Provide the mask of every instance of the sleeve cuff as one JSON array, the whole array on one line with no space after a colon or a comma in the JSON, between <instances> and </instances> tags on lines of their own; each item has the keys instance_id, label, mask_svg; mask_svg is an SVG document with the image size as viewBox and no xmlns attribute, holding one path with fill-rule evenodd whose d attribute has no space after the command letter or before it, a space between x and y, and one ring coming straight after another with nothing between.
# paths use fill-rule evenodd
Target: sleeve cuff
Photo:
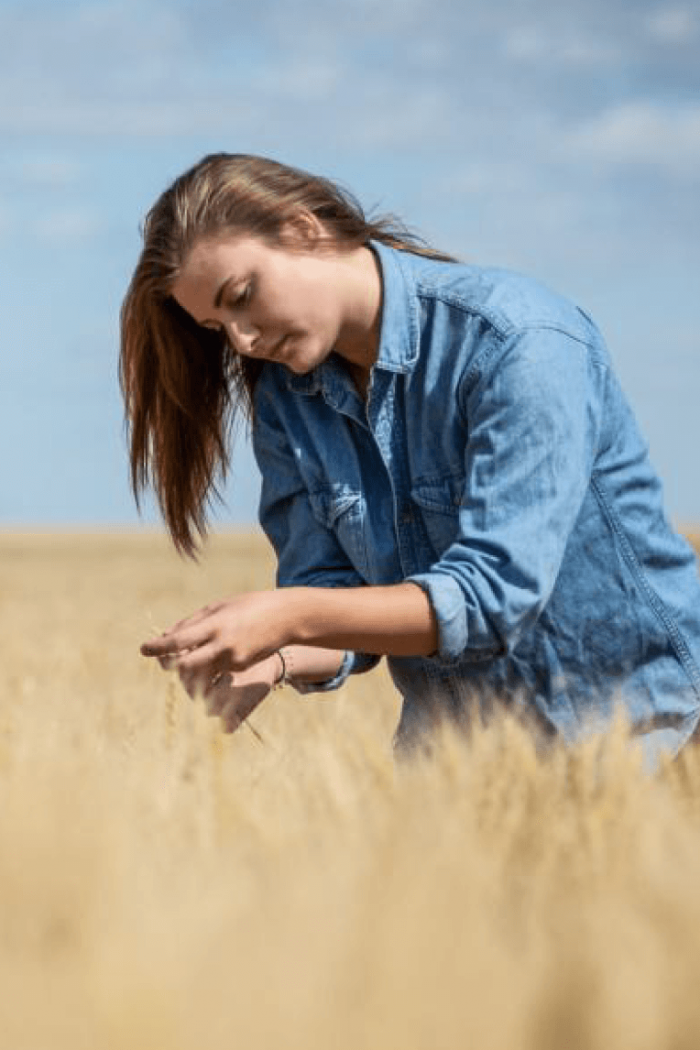
<instances>
[{"instance_id":1,"label":"sleeve cuff","mask_svg":"<svg viewBox=\"0 0 700 1050\"><path fill-rule=\"evenodd\" d=\"M352 673L361 673L371 669L379 662L380 657L375 655L346 651L338 671L334 677L318 682L290 683L297 692L302 695L318 692L328 692L339 688Z\"/></svg>"},{"instance_id":2,"label":"sleeve cuff","mask_svg":"<svg viewBox=\"0 0 700 1050\"><path fill-rule=\"evenodd\" d=\"M408 576L406 581L415 583L426 593L436 616L438 631L438 649L436 655L446 660L454 660L462 656L467 646L468 634L466 605L463 593L458 583L449 575L433 572Z\"/></svg>"}]
</instances>

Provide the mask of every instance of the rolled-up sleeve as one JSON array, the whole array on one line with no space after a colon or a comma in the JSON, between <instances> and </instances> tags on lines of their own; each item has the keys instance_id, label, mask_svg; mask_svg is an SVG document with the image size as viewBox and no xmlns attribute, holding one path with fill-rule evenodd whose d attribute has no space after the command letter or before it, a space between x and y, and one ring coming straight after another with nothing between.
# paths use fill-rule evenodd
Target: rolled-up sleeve
<instances>
[{"instance_id":1,"label":"rolled-up sleeve","mask_svg":"<svg viewBox=\"0 0 700 1050\"><path fill-rule=\"evenodd\" d=\"M309 495L270 398L264 395L257 398L252 437L253 449L262 477L259 517L260 523L277 556L276 582L278 587L360 587L365 583L349 561L333 533L319 522L313 512ZM338 672L333 678L320 682L298 684L294 686L301 694L330 691L341 686L349 675L369 670L379 662L380 656L346 651Z\"/></svg>"},{"instance_id":2,"label":"rolled-up sleeve","mask_svg":"<svg viewBox=\"0 0 700 1050\"><path fill-rule=\"evenodd\" d=\"M552 593L567 545L589 485L598 443L605 365L586 343L555 328L532 328L506 340L483 367L476 382L464 382L462 409L467 420L468 438L464 455L464 488L459 508L459 535L428 571L408 577L428 594L438 622L439 658L484 660L502 655L513 647L524 630L538 618Z\"/></svg>"}]
</instances>

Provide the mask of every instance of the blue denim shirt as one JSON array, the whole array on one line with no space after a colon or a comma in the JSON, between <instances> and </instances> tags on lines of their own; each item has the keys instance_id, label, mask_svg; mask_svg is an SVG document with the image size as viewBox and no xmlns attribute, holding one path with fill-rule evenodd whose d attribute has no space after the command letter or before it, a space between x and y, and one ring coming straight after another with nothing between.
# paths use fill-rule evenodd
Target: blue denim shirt
<instances>
[{"instance_id":1,"label":"blue denim shirt","mask_svg":"<svg viewBox=\"0 0 700 1050\"><path fill-rule=\"evenodd\" d=\"M253 444L263 479L259 519L278 556L278 585L340 587L413 581L426 591L437 618L440 648L431 658L386 658L404 702L396 743L409 743L439 716L449 714L468 722L470 712L495 698L528 711L545 733L574 741L582 732L607 725L619 700L651 759L662 748L675 752L693 731L700 717L700 585L694 551L665 520L658 479L600 333L586 313L533 280L506 271L440 262L372 243L383 277L381 340L365 404L337 355L301 377L268 362L256 387ZM373 666L378 657L347 653L338 677L315 688L335 688L349 673Z\"/></svg>"}]
</instances>

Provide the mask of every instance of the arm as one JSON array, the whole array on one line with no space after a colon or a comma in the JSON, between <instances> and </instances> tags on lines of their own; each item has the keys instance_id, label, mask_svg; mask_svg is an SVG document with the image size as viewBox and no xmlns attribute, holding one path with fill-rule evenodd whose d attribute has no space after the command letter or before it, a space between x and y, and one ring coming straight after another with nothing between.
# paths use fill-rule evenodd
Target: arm
<instances>
[{"instance_id":1,"label":"arm","mask_svg":"<svg viewBox=\"0 0 700 1050\"><path fill-rule=\"evenodd\" d=\"M263 480L260 507L261 524L278 556L277 585L281 592L301 585L321 589L362 588L363 581L340 546L334 534L315 518L310 498L289 446L289 441L277 417L275 402L279 391L258 396L253 437L254 449ZM211 646L204 653L203 662L192 658L189 649L197 643L182 643L182 631L201 625L204 637L220 626L222 606L230 605L232 614L237 616L241 603L249 607L253 596L242 596L230 602L208 607L175 625L158 640L146 643L141 650L144 655L159 657L162 666L177 668L185 688L192 697L198 692L211 694L215 683L218 697L213 713L219 713L223 702L222 671L228 672L226 699L237 686L232 682L229 672L237 667L236 682L247 691L249 683L258 703L274 684L278 660L261 650L245 667L229 659L210 660ZM351 651L346 647L329 648L306 644L290 649L293 669L289 682L301 693L334 690L352 673L368 670L378 662L377 656ZM272 592L262 592L258 604L264 615L274 616ZM293 637L293 632L277 637L272 649L278 648Z\"/></svg>"},{"instance_id":2,"label":"arm","mask_svg":"<svg viewBox=\"0 0 700 1050\"><path fill-rule=\"evenodd\" d=\"M208 673L249 667L283 645L297 644L401 656L436 654L448 660L465 655L484 660L504 653L546 605L590 480L600 428L599 368L588 347L562 332L547 328L525 332L504 346L496 361L466 397L470 436L465 453L465 491L460 510L460 531L454 543L428 571L386 588L357 586L357 578L330 537L314 529L312 543L303 544L304 528L314 526L301 492L282 491L269 533L281 544L280 564L289 572L294 535L301 536L303 547L323 569L303 565L298 580L290 574L279 591L243 595L209 609L143 649L149 655L171 654L182 668L205 681ZM286 468L279 473L280 485L293 485Z\"/></svg>"},{"instance_id":3,"label":"arm","mask_svg":"<svg viewBox=\"0 0 700 1050\"><path fill-rule=\"evenodd\" d=\"M336 682L352 656L352 650L400 655L428 655L437 645L437 628L431 606L424 592L411 582L387 587L325 588L289 588L243 595L200 611L159 638L142 645L141 654L158 658L164 669L176 669L189 696L205 695L209 715L221 717L226 731L233 732L264 699L286 670L291 684ZM286 667L282 666L278 650L283 648Z\"/></svg>"},{"instance_id":4,"label":"arm","mask_svg":"<svg viewBox=\"0 0 700 1050\"><path fill-rule=\"evenodd\" d=\"M392 585L334 589L312 588L294 588L277 592L281 602L277 620L292 641L305 645L322 645L334 649L352 649L380 655L409 656L428 656L437 649L437 626L430 602L421 588L411 581Z\"/></svg>"},{"instance_id":5,"label":"arm","mask_svg":"<svg viewBox=\"0 0 700 1050\"><path fill-rule=\"evenodd\" d=\"M276 584L279 589L308 588L331 590L362 589L364 581L326 522L318 520L308 487L290 447L290 438L280 420L277 409L279 398L289 393L259 384L256 393L256 408L253 432L253 447L262 478L259 512L260 523L277 556ZM378 663L378 657L347 646L338 646L343 652L324 656L317 654L314 668L310 668L308 653L297 661L298 672L293 677L293 683L299 692L324 691L336 688L351 674L369 670ZM316 666L331 667L332 671L326 678L314 672Z\"/></svg>"},{"instance_id":6,"label":"arm","mask_svg":"<svg viewBox=\"0 0 700 1050\"><path fill-rule=\"evenodd\" d=\"M303 646L284 647L283 653L277 652L252 665L243 672L222 674L214 677L205 692L207 715L221 717L225 732L233 732L281 680L294 684L296 675L300 681L325 681L337 675L345 656L337 651ZM180 670L181 679L191 697L196 695L196 682L188 673Z\"/></svg>"},{"instance_id":7,"label":"arm","mask_svg":"<svg viewBox=\"0 0 700 1050\"><path fill-rule=\"evenodd\" d=\"M567 545L588 489L596 458L603 421L607 361L593 343L589 344L555 328L541 327L519 332L489 357L478 379L463 391L463 410L469 424L469 438L464 455L464 490L459 509L459 531L454 541L428 571L410 576L429 596L439 624L438 656L448 661L458 658L492 659L510 650L543 610L554 588Z\"/></svg>"},{"instance_id":8,"label":"arm","mask_svg":"<svg viewBox=\"0 0 700 1050\"><path fill-rule=\"evenodd\" d=\"M241 672L272 657L281 648L291 645L298 662L293 677L311 681L321 678L327 671L337 674L340 664L339 651L360 649L369 653L403 656L431 654L437 647L437 626L428 597L420 587L410 581L394 585L335 589L299 587L248 593L205 608L158 638L141 646L142 655L159 658L165 667L177 667L189 693L206 692L218 675L228 672Z\"/></svg>"}]
</instances>

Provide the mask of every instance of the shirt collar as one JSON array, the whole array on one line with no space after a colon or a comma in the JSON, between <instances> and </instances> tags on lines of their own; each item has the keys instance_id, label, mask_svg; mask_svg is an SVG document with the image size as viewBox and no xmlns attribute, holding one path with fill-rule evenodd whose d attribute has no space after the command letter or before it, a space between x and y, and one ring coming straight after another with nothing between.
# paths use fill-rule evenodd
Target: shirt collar
<instances>
[{"instance_id":1,"label":"shirt collar","mask_svg":"<svg viewBox=\"0 0 700 1050\"><path fill-rule=\"evenodd\" d=\"M411 265L412 255L376 241L370 241L369 245L378 259L382 276L382 315L378 355L374 367L397 373L408 373L413 371L418 357L419 345L419 318L415 276ZM287 381L289 388L297 393L314 394L336 382L338 363L335 355L331 355L327 360L310 372L303 375L288 374Z\"/></svg>"}]
</instances>

